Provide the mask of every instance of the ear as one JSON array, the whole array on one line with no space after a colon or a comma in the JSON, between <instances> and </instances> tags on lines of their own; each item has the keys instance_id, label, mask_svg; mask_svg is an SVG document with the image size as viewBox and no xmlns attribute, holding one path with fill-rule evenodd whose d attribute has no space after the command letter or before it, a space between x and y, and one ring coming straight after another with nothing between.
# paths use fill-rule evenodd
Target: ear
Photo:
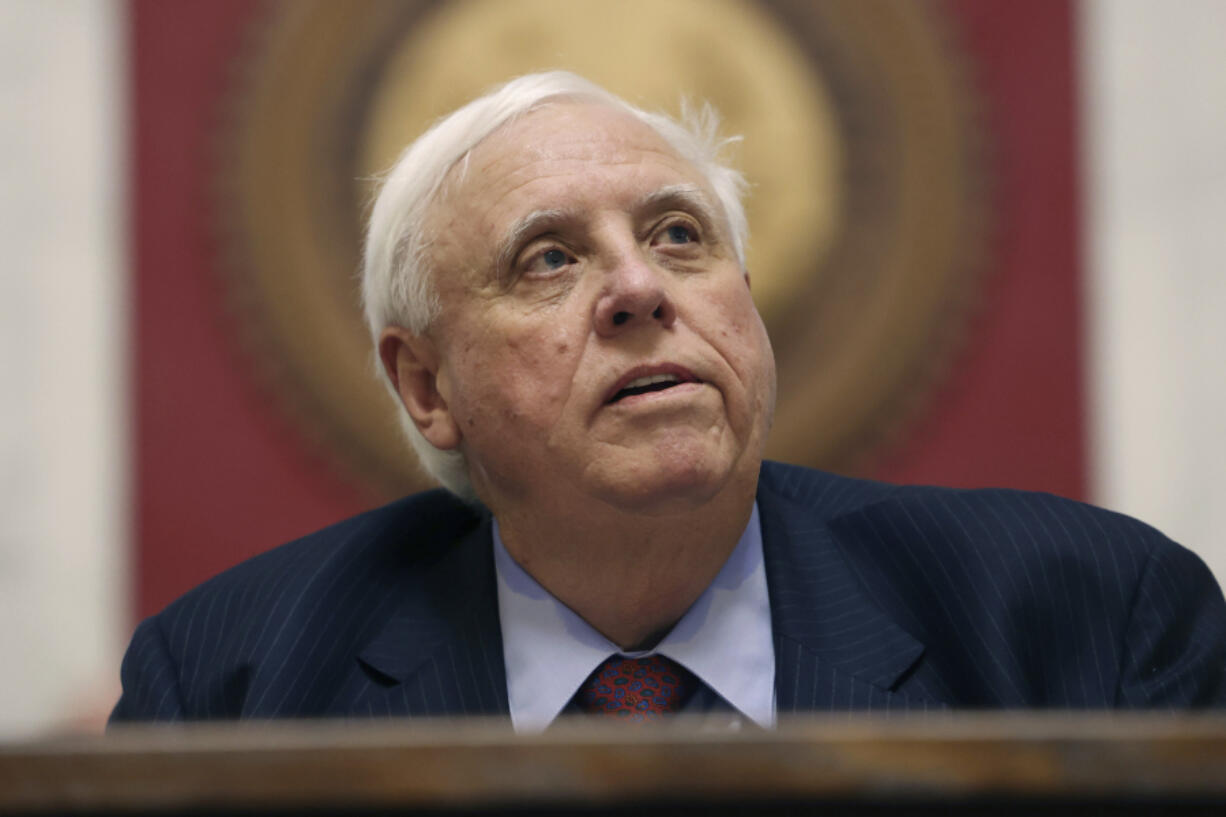
<instances>
[{"instance_id":1,"label":"ear","mask_svg":"<svg viewBox=\"0 0 1226 817\"><path fill-rule=\"evenodd\" d=\"M440 359L434 342L427 336L414 334L401 327L388 327L380 334L378 353L385 372L416 427L433 446L442 450L450 450L459 446L462 436L449 408L444 391L439 388Z\"/></svg>"}]
</instances>

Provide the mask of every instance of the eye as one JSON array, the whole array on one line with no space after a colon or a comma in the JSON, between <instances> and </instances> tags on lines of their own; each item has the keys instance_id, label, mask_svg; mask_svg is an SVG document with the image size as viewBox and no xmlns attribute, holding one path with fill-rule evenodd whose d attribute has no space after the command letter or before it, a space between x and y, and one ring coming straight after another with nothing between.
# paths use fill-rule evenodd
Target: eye
<instances>
[{"instance_id":1,"label":"eye","mask_svg":"<svg viewBox=\"0 0 1226 817\"><path fill-rule=\"evenodd\" d=\"M558 269L565 265L569 260L568 255L560 249L554 248L546 251L540 256L541 261L545 268L552 270Z\"/></svg>"},{"instance_id":2,"label":"eye","mask_svg":"<svg viewBox=\"0 0 1226 817\"><path fill-rule=\"evenodd\" d=\"M692 215L682 212L673 212L664 215L658 222L651 227L650 238L651 249L663 263L678 264L695 264L710 251L705 233Z\"/></svg>"},{"instance_id":3,"label":"eye","mask_svg":"<svg viewBox=\"0 0 1226 817\"><path fill-rule=\"evenodd\" d=\"M670 225L665 229L664 234L665 239L670 243L675 244L686 244L695 241L697 237L694 230L687 225L679 223L675 223Z\"/></svg>"},{"instance_id":4,"label":"eye","mask_svg":"<svg viewBox=\"0 0 1226 817\"><path fill-rule=\"evenodd\" d=\"M528 252L523 263L518 268L520 274L538 277L549 277L575 263L577 259L564 248L551 243L542 249Z\"/></svg>"}]
</instances>

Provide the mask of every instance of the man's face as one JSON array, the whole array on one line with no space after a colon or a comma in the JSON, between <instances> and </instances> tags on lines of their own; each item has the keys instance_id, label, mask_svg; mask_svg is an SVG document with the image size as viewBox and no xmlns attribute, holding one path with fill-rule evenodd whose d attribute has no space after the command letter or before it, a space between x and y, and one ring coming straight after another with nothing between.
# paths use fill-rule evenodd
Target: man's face
<instances>
[{"instance_id":1,"label":"man's face","mask_svg":"<svg viewBox=\"0 0 1226 817\"><path fill-rule=\"evenodd\" d=\"M497 512L511 503L540 510L578 508L589 498L639 512L679 510L709 500L734 479L755 479L774 404L774 364L769 342L734 251L726 220L704 178L648 127L624 113L591 104L566 103L540 108L489 136L452 175L426 226L442 313L428 334L437 352L437 389L458 432L476 492Z\"/></svg>"}]
</instances>

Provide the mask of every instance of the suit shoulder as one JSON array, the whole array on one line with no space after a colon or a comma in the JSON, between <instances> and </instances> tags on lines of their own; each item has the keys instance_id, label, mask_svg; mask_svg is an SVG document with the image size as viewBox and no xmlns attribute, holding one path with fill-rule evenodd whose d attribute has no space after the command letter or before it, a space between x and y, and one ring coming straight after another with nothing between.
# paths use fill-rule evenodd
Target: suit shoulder
<instances>
[{"instance_id":1,"label":"suit shoulder","mask_svg":"<svg viewBox=\"0 0 1226 817\"><path fill-rule=\"evenodd\" d=\"M276 597L270 590L279 587L303 587L319 583L320 579L359 563L402 563L432 558L480 521L482 512L468 505L447 491L433 490L409 496L338 522L250 558L208 579L170 604L158 617L165 619L177 619L186 611L222 595L245 602L245 606L258 606Z\"/></svg>"},{"instance_id":2,"label":"suit shoulder","mask_svg":"<svg viewBox=\"0 0 1226 817\"><path fill-rule=\"evenodd\" d=\"M436 565L450 563L458 545L484 524L485 514L442 490L408 497L343 521L240 563L198 586L140 625L123 662L124 695L115 711L114 719L236 717L258 713L318 713L327 712L337 688L357 666L356 651L403 598L429 585Z\"/></svg>"},{"instance_id":3,"label":"suit shoulder","mask_svg":"<svg viewBox=\"0 0 1226 817\"><path fill-rule=\"evenodd\" d=\"M1155 561L1195 559L1194 555L1150 526L1125 515L1050 494L1006 489L958 489L927 487L898 488L891 496L831 520L842 541L853 543L846 556L864 568L895 574L899 583L911 583L920 575L943 593L990 593L999 599L1012 596L1037 600L1056 593L1094 597L1099 609L1109 608L1118 616L1124 616L1148 567Z\"/></svg>"},{"instance_id":4,"label":"suit shoulder","mask_svg":"<svg viewBox=\"0 0 1226 817\"><path fill-rule=\"evenodd\" d=\"M759 491L805 509L819 509L824 517L850 512L889 498L906 489L883 482L855 478L795 465L764 460L760 473Z\"/></svg>"},{"instance_id":5,"label":"suit shoulder","mask_svg":"<svg viewBox=\"0 0 1226 817\"><path fill-rule=\"evenodd\" d=\"M761 490L817 513L845 528L870 520L883 530L925 534L944 547L981 547L993 541L1026 541L1038 549L1059 551L1087 547L1109 547L1142 559L1155 549L1183 549L1151 526L1126 515L1048 493L998 488L965 489L931 486L906 486L848 477L788 464L765 462L761 474Z\"/></svg>"},{"instance_id":6,"label":"suit shoulder","mask_svg":"<svg viewBox=\"0 0 1226 817\"><path fill-rule=\"evenodd\" d=\"M921 530L940 531L947 541L982 546L985 542L1004 541L1027 543L1038 550L1109 549L1117 556L1125 554L1134 559L1143 559L1155 550L1183 549L1150 525L1124 514L1049 493L1000 488L966 489L917 486L898 489L890 498L899 513Z\"/></svg>"},{"instance_id":7,"label":"suit shoulder","mask_svg":"<svg viewBox=\"0 0 1226 817\"><path fill-rule=\"evenodd\" d=\"M1011 490L965 490L919 487L900 489L891 496L830 521L843 555L878 606L928 648L922 683L941 690L947 701L976 706L1084 706L1151 705L1156 701L1205 702L1226 693L1219 636L1226 624L1221 594L1203 561L1153 528L1128 516L1048 494Z\"/></svg>"}]
</instances>

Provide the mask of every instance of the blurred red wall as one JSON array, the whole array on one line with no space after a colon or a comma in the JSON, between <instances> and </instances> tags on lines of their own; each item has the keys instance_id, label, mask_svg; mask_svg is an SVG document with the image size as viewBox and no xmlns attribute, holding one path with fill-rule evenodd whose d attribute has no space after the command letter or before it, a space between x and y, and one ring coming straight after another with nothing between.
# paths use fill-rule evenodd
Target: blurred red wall
<instances>
[{"instance_id":1,"label":"blurred red wall","mask_svg":"<svg viewBox=\"0 0 1226 817\"><path fill-rule=\"evenodd\" d=\"M253 379L226 314L209 209L211 174L224 93L259 4L248 0L133 0L131 6L134 119L132 130L134 295L133 344L135 451L136 611L139 616L152 614L192 585L246 557L368 507L376 500L342 479L308 446ZM888 480L969 486L1002 485L1084 497L1086 480L1083 428L1082 337L1079 268L1073 15L1069 3L1056 0L951 0L936 6L947 17L986 107L996 225L983 300L955 366L903 440L875 458L869 475Z\"/></svg>"}]
</instances>

